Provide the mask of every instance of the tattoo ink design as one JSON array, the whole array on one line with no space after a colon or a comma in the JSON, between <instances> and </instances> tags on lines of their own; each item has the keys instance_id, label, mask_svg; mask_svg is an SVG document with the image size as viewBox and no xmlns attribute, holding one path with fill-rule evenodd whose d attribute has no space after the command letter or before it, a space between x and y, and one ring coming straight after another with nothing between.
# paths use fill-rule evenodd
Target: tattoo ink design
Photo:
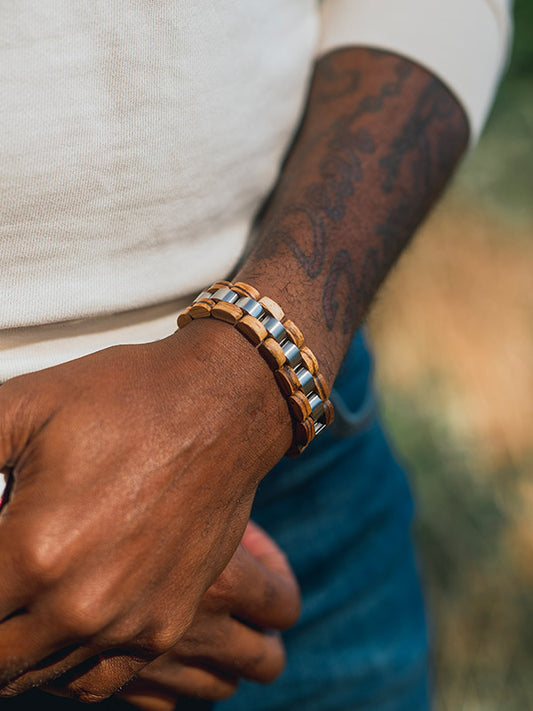
<instances>
[{"instance_id":1,"label":"tattoo ink design","mask_svg":"<svg viewBox=\"0 0 533 711\"><path fill-rule=\"evenodd\" d=\"M322 308L326 326L332 331L340 317L343 333L350 332L367 308L382 279L423 215L442 187L464 146L463 114L455 101L438 80L432 79L422 88L411 112L381 158L369 163L368 157L377 153L378 147L370 131L357 122L361 117L379 113L386 108L388 99L399 97L414 71L413 63L400 59L394 63L392 80L384 81L377 93L356 97L362 82L361 72L354 70L337 71L334 53L319 64L319 85L327 88L310 93L310 106L352 96L352 110L338 117L326 130L307 139L307 148L325 144L325 152L318 165L318 180L307 185L300 201L288 205L281 214L272 209L272 223L264 225L263 239L253 247L256 254L273 255L282 243L288 248L308 277L316 280L323 272L327 256L327 238L329 231L345 219L350 202L357 198L358 186L365 180L365 165L372 165L372 180L378 179L383 199L379 203L387 215L369 230L377 238L357 260L357 271L347 249L338 249L331 260L322 295ZM390 57L387 53L371 52L377 58ZM377 118L383 129L383 117Z\"/></svg>"},{"instance_id":2,"label":"tattoo ink design","mask_svg":"<svg viewBox=\"0 0 533 711\"><path fill-rule=\"evenodd\" d=\"M339 71L334 65L333 59L333 55L328 55L320 65L320 77L324 82L333 87L330 91L322 93L317 97L317 101L324 103L335 99L342 98L353 93L358 90L361 77L360 72L356 70Z\"/></svg>"},{"instance_id":3,"label":"tattoo ink design","mask_svg":"<svg viewBox=\"0 0 533 711\"><path fill-rule=\"evenodd\" d=\"M464 139L458 125L461 118L460 110L452 97L437 80L432 79L421 93L411 114L405 122L399 135L391 142L389 151L379 162L385 173L381 186L383 194L391 194L397 186L401 170L411 155L411 162L408 167L411 180L410 191L403 190L398 202L391 207L384 222L377 226L375 232L381 239L383 252L389 263L397 257L406 239L416 228L422 216L428 209L442 189L445 181L462 150ZM421 197L420 201L412 200L413 191Z\"/></svg>"},{"instance_id":4,"label":"tattoo ink design","mask_svg":"<svg viewBox=\"0 0 533 711\"><path fill-rule=\"evenodd\" d=\"M327 143L327 151L321 160L319 166L320 181L310 184L305 191L305 202L290 205L266 233L263 244L269 244L269 255L273 254L281 241L288 246L307 275L314 279L322 272L326 247L326 230L324 222L328 220L335 222L342 221L346 212L346 199L354 194L355 184L363 180L362 156L374 153L376 148L373 138L367 130L361 127L352 128L354 122L363 114L379 111L387 97L399 95L403 84L412 71L408 62L400 60L395 67L396 81L386 82L375 96L363 97L353 111L337 119L330 128L330 137ZM300 246L303 242L312 245L313 252L309 254ZM325 72L336 79L343 75L333 73L326 65ZM352 72L348 74L352 77L352 86L356 83Z\"/></svg>"},{"instance_id":5,"label":"tattoo ink design","mask_svg":"<svg viewBox=\"0 0 533 711\"><path fill-rule=\"evenodd\" d=\"M347 306L344 313L343 322L343 333L349 332L355 315L354 311L357 300L357 284L349 252L343 249L338 251L334 259L324 288L322 304L327 327L332 330L336 317L339 306L339 302L335 300L335 296L341 277L345 277L348 290Z\"/></svg>"},{"instance_id":6,"label":"tattoo ink design","mask_svg":"<svg viewBox=\"0 0 533 711\"><path fill-rule=\"evenodd\" d=\"M315 278L321 272L324 261L326 238L324 225L319 213L313 210L308 204L293 204L287 209L273 232L268 238L267 243L271 241L275 244L283 242L289 246L299 263L310 278ZM300 241L306 243L311 241L312 247L312 254L307 254L291 234L296 231L300 236Z\"/></svg>"},{"instance_id":7,"label":"tattoo ink design","mask_svg":"<svg viewBox=\"0 0 533 711\"><path fill-rule=\"evenodd\" d=\"M335 85L333 89L317 95L314 100L321 103L347 96L356 92L359 88L361 77L359 70L350 70L338 71L333 65L335 58L334 53L323 60L321 65L320 78L326 83ZM381 88L379 94L365 97L361 99L355 112L350 114L352 123L360 114L376 111L382 108L384 99L390 96L397 96L401 90L402 84L412 74L412 67L410 63L404 60L400 60L395 67L396 80L384 84ZM381 51L366 50L371 54L381 57L386 56Z\"/></svg>"},{"instance_id":8,"label":"tattoo ink design","mask_svg":"<svg viewBox=\"0 0 533 711\"><path fill-rule=\"evenodd\" d=\"M453 108L451 97L443 96L442 85L433 79L419 97L412 114L404 125L401 133L392 143L390 152L380 160L381 167L385 169L386 176L382 184L382 190L387 193L391 192L395 186L402 162L407 154L417 149L422 153L421 161L429 171L430 164L429 157L430 149L428 138L428 127L436 120L444 120L448 119ZM426 173L423 187L428 187L430 180L430 176Z\"/></svg>"},{"instance_id":9,"label":"tattoo ink design","mask_svg":"<svg viewBox=\"0 0 533 711\"><path fill-rule=\"evenodd\" d=\"M361 181L363 177L363 172L359 153L366 154L373 153L375 149L374 143L369 133L360 127L352 134L349 124L342 121L336 123L333 137L328 144L329 152L320 160L319 171L322 182L311 184L306 190L306 200L316 213L322 213L331 220L338 221L343 219L346 210L345 199L354 194L354 183Z\"/></svg>"}]
</instances>

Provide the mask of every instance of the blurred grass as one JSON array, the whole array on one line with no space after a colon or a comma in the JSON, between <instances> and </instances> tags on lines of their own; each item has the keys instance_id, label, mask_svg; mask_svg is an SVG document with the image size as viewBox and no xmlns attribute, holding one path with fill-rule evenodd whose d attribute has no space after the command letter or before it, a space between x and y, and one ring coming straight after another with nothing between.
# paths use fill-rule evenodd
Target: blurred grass
<instances>
[{"instance_id":1,"label":"blurred grass","mask_svg":"<svg viewBox=\"0 0 533 711\"><path fill-rule=\"evenodd\" d=\"M533 1L517 0L515 7L515 40L512 59L485 133L476 151L465 161L451 189L383 289L369 322L376 351L383 412L393 439L412 476L419 512L417 533L433 622L436 711L533 711L533 383Z\"/></svg>"}]
</instances>

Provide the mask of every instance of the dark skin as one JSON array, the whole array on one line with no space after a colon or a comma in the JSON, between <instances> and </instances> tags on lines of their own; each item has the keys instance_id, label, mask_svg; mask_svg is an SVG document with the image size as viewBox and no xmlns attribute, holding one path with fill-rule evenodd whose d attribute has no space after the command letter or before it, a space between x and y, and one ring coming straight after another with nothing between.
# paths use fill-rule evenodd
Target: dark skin
<instances>
[{"instance_id":1,"label":"dark skin","mask_svg":"<svg viewBox=\"0 0 533 711\"><path fill-rule=\"evenodd\" d=\"M228 697L236 690L239 679L244 678L263 683L272 681L284 667L284 653L279 634L262 632L257 626L283 629L294 624L299 610L294 598L295 581L288 562L279 547L256 524L248 523L241 545L223 573L202 599L193 623L178 643L169 651L141 670L137 678L127 685L120 694L121 698L144 711L173 711L178 696L185 694L215 701ZM245 620L253 626L246 626Z\"/></svg>"},{"instance_id":2,"label":"dark skin","mask_svg":"<svg viewBox=\"0 0 533 711\"><path fill-rule=\"evenodd\" d=\"M190 627L204 594L228 565L244 533L256 487L290 445L292 428L288 410L266 363L234 328L213 320L202 320L157 343L113 348L48 370L14 379L0 389L0 465L13 469L13 497L0 519L0 671L5 694L18 693L34 683L42 684L72 667L80 671L64 681L64 691L85 700L98 700L114 692L148 663L177 645ZM439 81L414 63L384 52L353 48L333 52L317 63L304 121L237 276L279 302L304 333L328 383L332 384L347 348L378 287L450 177L468 142L467 120L457 101ZM78 666L89 659L90 670Z\"/></svg>"}]
</instances>

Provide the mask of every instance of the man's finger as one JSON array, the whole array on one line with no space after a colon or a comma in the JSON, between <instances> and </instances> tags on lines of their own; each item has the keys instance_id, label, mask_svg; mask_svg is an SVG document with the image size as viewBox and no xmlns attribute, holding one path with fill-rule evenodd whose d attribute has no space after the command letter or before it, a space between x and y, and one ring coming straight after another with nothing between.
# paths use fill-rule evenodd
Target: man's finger
<instances>
[{"instance_id":1,"label":"man's finger","mask_svg":"<svg viewBox=\"0 0 533 711\"><path fill-rule=\"evenodd\" d=\"M285 654L279 633L260 632L235 619L228 619L221 639L209 634L209 629L205 630L203 635L199 635L199 629L193 630L190 637L187 632L174 648L143 671L142 676L152 678L153 673L170 668L178 662L185 663L189 666L201 666L216 670L232 677L243 678L262 683L268 683L274 680L283 670L285 663ZM200 636L202 643L197 642Z\"/></svg>"},{"instance_id":2,"label":"man's finger","mask_svg":"<svg viewBox=\"0 0 533 711\"><path fill-rule=\"evenodd\" d=\"M230 600L232 614L244 621L262 628L284 629L293 625L298 619L300 612L300 594L296 580L282 551L259 528L261 540L260 559L241 546L223 574L229 577L228 593ZM260 551L257 546L251 550Z\"/></svg>"},{"instance_id":3,"label":"man's finger","mask_svg":"<svg viewBox=\"0 0 533 711\"><path fill-rule=\"evenodd\" d=\"M129 681L148 663L146 659L142 659L111 650L104 653L94 656L49 684L44 689L57 695L70 697L85 703L89 703L101 701L110 696Z\"/></svg>"},{"instance_id":4,"label":"man's finger","mask_svg":"<svg viewBox=\"0 0 533 711\"><path fill-rule=\"evenodd\" d=\"M26 518L18 514L25 508L25 503L21 499L20 506L14 501L9 503L0 515L0 654L10 651L3 641L13 624L26 625L29 609L36 593L42 592L48 585L49 572L46 565L46 542L42 537L35 541ZM28 644L38 631L30 627L30 638L20 641ZM0 666L0 681L2 678L3 666ZM0 661L4 658L0 656Z\"/></svg>"},{"instance_id":5,"label":"man's finger","mask_svg":"<svg viewBox=\"0 0 533 711\"><path fill-rule=\"evenodd\" d=\"M118 692L116 696L142 711L174 711L176 708L176 702L177 698L175 692L159 685L134 680L131 687L131 691ZM125 688L130 689L129 685Z\"/></svg>"},{"instance_id":6,"label":"man's finger","mask_svg":"<svg viewBox=\"0 0 533 711\"><path fill-rule=\"evenodd\" d=\"M50 663L50 659L72 644L73 640L61 639L56 630L51 630L44 620L29 612L24 612L3 622L0 626L0 695L11 695L9 687L2 693L2 688L22 675L41 666Z\"/></svg>"},{"instance_id":7,"label":"man's finger","mask_svg":"<svg viewBox=\"0 0 533 711\"><path fill-rule=\"evenodd\" d=\"M73 649L70 647L55 654L40 664L36 668L21 675L9 682L8 686L0 691L0 696L17 695L35 687L40 687L56 679L70 670L82 664L95 655L95 650L85 646L81 647L75 646L74 652L69 650Z\"/></svg>"},{"instance_id":8,"label":"man's finger","mask_svg":"<svg viewBox=\"0 0 533 711\"><path fill-rule=\"evenodd\" d=\"M238 680L200 667L175 665L172 669L168 668L168 673L160 675L157 680L139 678L132 681L118 694L121 698L139 708L149 711L168 711L180 706L175 704L179 696L185 696L212 701L220 701L229 697L237 690ZM173 705L169 707L168 702L173 699Z\"/></svg>"},{"instance_id":9,"label":"man's finger","mask_svg":"<svg viewBox=\"0 0 533 711\"><path fill-rule=\"evenodd\" d=\"M0 646L6 620L23 612L27 612L37 595L42 596L55 580L56 576L49 538L44 529L39 526L38 519L41 513L36 497L27 497L21 492L6 505L0 516ZM33 515L26 515L26 510L33 512Z\"/></svg>"}]
</instances>

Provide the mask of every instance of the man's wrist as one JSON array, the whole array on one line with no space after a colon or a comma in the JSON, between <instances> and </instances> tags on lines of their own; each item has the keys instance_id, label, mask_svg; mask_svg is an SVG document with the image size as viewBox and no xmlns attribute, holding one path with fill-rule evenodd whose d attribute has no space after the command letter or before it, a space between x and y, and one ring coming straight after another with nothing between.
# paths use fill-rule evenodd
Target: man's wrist
<instances>
[{"instance_id":1,"label":"man's wrist","mask_svg":"<svg viewBox=\"0 0 533 711\"><path fill-rule=\"evenodd\" d=\"M179 329L187 328L193 322L213 318L235 327L258 351L274 374L277 383L287 402L293 423L293 438L287 456L296 456L304 451L311 441L332 422L334 415L333 407L329 399L329 388L323 376L319 371L319 364L312 350L306 345L304 336L296 324L286 316L283 308L268 296L262 295L253 285L243 282L218 281L201 292L191 304L179 314L177 321Z\"/></svg>"},{"instance_id":2,"label":"man's wrist","mask_svg":"<svg viewBox=\"0 0 533 711\"><path fill-rule=\"evenodd\" d=\"M287 404L276 383L273 373L254 347L235 329L228 324L207 318L198 320L161 342L167 350L167 366L172 380L172 371L182 374L179 379L180 384L184 374L189 375L190 381L187 385L188 396L195 399L204 419L204 425L213 431L223 423L234 423L233 432L228 432L228 436L234 436L235 446L241 447L250 461L261 459L263 464L256 473L252 468L250 475L257 483L282 456L287 450L292 440L292 424Z\"/></svg>"}]
</instances>

